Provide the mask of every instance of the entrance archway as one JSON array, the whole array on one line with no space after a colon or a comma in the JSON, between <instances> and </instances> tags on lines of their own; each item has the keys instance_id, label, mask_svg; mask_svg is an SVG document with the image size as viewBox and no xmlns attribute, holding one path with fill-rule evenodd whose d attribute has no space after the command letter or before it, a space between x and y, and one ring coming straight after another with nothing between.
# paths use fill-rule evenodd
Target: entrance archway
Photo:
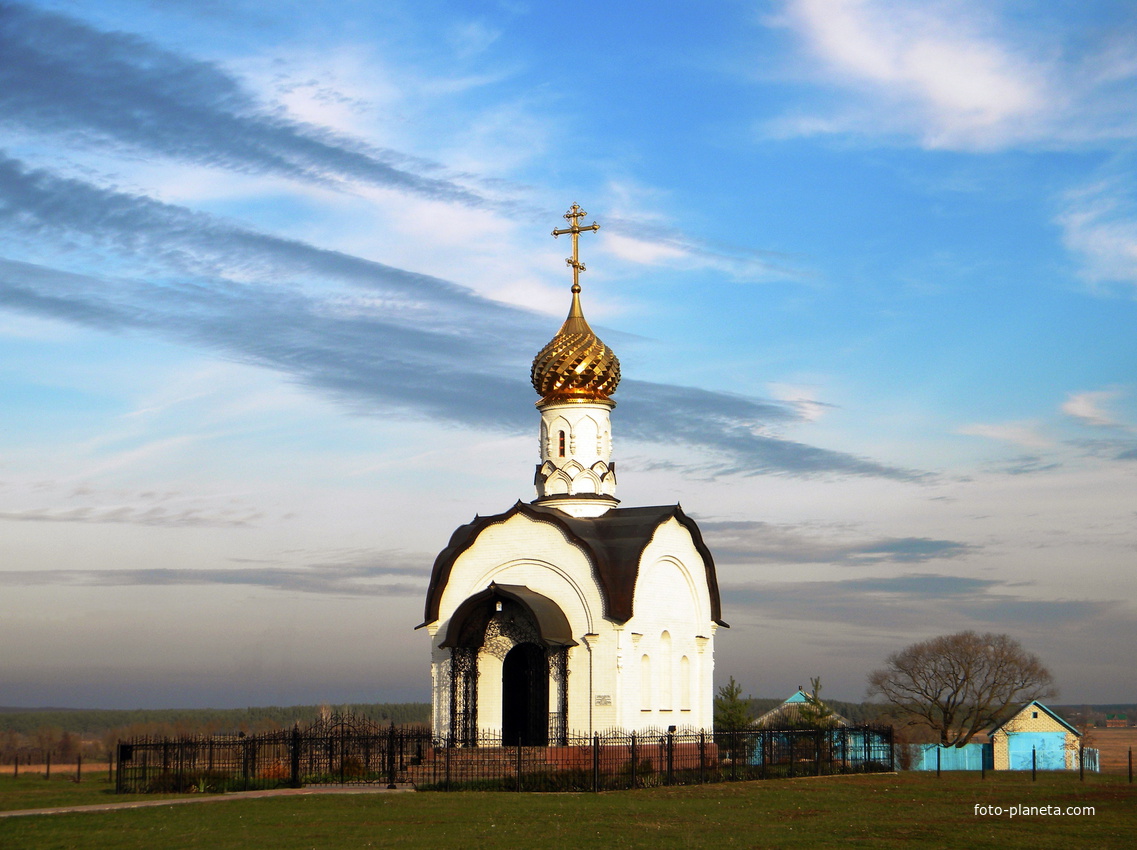
<instances>
[{"instance_id":1,"label":"entrance archway","mask_svg":"<svg viewBox=\"0 0 1137 850\"><path fill-rule=\"evenodd\" d=\"M502 725L503 745L544 746L548 744L548 714L549 680L548 658L545 649L534 643L526 642L514 646L504 657L502 671Z\"/></svg>"},{"instance_id":2,"label":"entrance archway","mask_svg":"<svg viewBox=\"0 0 1137 850\"><path fill-rule=\"evenodd\" d=\"M471 596L456 609L439 646L450 651L449 678L449 737L466 746L477 746L479 733L478 689L497 688L496 671L501 669L502 744L509 745L546 746L550 740L565 746L568 727L568 657L570 648L575 645L567 618L556 602L525 587L492 583L486 590ZM486 666L495 671L491 679L484 676ZM493 729L494 717L487 718Z\"/></svg>"}]
</instances>

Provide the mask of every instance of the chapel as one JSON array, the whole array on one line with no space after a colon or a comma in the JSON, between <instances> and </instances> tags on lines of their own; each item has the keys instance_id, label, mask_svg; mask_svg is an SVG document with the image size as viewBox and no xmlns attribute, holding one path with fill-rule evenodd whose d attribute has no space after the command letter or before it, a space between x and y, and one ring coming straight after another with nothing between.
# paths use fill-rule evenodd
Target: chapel
<instances>
[{"instance_id":1,"label":"chapel","mask_svg":"<svg viewBox=\"0 0 1137 850\"><path fill-rule=\"evenodd\" d=\"M599 229L599 224L580 225L587 214L575 203L564 216L570 226L554 230L552 236L571 235L573 280L568 315L560 329L532 361L531 382L539 398L539 457L534 476L536 498L459 527L434 562L422 623L432 641L432 721L436 737L467 746L499 739L502 744L531 746L563 743L571 733L711 728L713 720L713 653L715 632L723 623L714 562L696 523L677 505L619 507L611 417L621 369L615 353L590 329L581 305L579 236Z\"/></svg>"}]
</instances>

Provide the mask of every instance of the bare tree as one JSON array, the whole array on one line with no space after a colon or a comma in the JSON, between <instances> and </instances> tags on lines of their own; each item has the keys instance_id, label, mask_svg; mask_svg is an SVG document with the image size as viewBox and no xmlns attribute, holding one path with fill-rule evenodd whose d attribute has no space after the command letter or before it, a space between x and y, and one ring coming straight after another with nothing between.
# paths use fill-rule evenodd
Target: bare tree
<instances>
[{"instance_id":1,"label":"bare tree","mask_svg":"<svg viewBox=\"0 0 1137 850\"><path fill-rule=\"evenodd\" d=\"M1033 699L1046 698L1056 695L1051 675L1036 656L1025 651L1019 643L1008 635L966 631L919 642L889 656L886 667L869 674L868 697L881 696L907 716L937 732L942 746L964 746L981 729L1003 719L1008 709Z\"/></svg>"}]
</instances>

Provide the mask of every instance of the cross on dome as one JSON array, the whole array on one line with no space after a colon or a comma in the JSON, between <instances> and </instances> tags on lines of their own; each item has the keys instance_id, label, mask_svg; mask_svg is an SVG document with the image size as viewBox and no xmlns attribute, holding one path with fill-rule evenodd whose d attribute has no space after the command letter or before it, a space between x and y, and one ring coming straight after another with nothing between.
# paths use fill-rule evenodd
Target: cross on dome
<instances>
[{"instance_id":1,"label":"cross on dome","mask_svg":"<svg viewBox=\"0 0 1137 850\"><path fill-rule=\"evenodd\" d=\"M599 224L594 221L591 225L583 226L579 224L580 219L588 215L578 204L574 203L569 210L563 217L571 223L571 227L553 230L552 234L556 239L561 235L572 234L572 258L566 258L566 264L573 268L573 280L572 293L580 293L579 276L580 272L586 271L586 267L579 259L579 235L583 232L597 232L600 228Z\"/></svg>"}]
</instances>

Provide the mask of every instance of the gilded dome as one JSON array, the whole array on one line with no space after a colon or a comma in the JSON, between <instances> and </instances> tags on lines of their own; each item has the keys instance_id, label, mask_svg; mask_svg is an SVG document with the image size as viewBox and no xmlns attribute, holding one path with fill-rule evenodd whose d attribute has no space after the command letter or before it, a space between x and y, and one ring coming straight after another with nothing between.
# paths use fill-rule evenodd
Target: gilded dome
<instances>
[{"instance_id":1,"label":"gilded dome","mask_svg":"<svg viewBox=\"0 0 1137 850\"><path fill-rule=\"evenodd\" d=\"M569 314L559 331L534 358L531 373L532 386L542 398L542 403L571 400L592 401L608 401L620 381L620 364L614 352L597 337L583 316L579 299L580 286L574 285Z\"/></svg>"}]
</instances>

